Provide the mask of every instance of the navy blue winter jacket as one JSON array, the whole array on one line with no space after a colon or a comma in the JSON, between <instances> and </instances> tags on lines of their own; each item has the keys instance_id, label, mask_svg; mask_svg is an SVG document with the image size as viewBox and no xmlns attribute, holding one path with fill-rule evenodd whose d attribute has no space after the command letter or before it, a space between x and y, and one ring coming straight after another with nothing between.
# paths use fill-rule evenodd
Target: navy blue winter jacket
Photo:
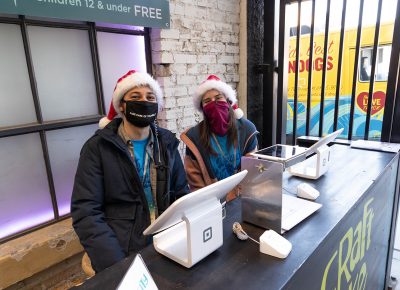
<instances>
[{"instance_id":1,"label":"navy blue winter jacket","mask_svg":"<svg viewBox=\"0 0 400 290\"><path fill-rule=\"evenodd\" d=\"M150 215L143 187L131 158L128 148L118 134L118 129L121 119L115 119L103 129L97 131L85 144L82 148L73 190L71 204L71 212L74 228L91 260L93 269L98 272L146 246L152 240L142 235L143 231L150 223ZM174 134L167 130L151 126L155 138L155 146L159 142L159 146L154 147L155 164L157 169L157 204L160 215L174 200L189 192L186 177L181 158L177 149L179 143Z\"/></svg>"}]
</instances>

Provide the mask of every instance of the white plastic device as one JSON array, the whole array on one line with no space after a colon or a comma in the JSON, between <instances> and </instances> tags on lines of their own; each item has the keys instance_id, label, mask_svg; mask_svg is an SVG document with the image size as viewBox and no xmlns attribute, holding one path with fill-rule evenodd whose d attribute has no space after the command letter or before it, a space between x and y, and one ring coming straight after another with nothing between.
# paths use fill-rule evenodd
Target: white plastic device
<instances>
[{"instance_id":1,"label":"white plastic device","mask_svg":"<svg viewBox=\"0 0 400 290\"><path fill-rule=\"evenodd\" d=\"M276 232L272 230L266 230L260 237L260 252L282 259L286 258L288 256L292 249L292 244L285 238Z\"/></svg>"},{"instance_id":2,"label":"white plastic device","mask_svg":"<svg viewBox=\"0 0 400 290\"><path fill-rule=\"evenodd\" d=\"M324 145L316 150L316 154L314 156L310 157L304 161L296 164L290 167L289 168L289 173L296 176L309 179L317 179L328 171L331 159L330 156L330 148L326 145Z\"/></svg>"},{"instance_id":3,"label":"white plastic device","mask_svg":"<svg viewBox=\"0 0 400 290\"><path fill-rule=\"evenodd\" d=\"M224 198L226 194L242 181L248 171L243 169L243 171L184 196L177 200L165 211L144 231L144 235L157 234L153 236L153 243L156 251L182 265L189 268L220 247L223 243L223 227L222 222L223 214L220 199Z\"/></svg>"},{"instance_id":4,"label":"white plastic device","mask_svg":"<svg viewBox=\"0 0 400 290\"><path fill-rule=\"evenodd\" d=\"M307 183L300 183L297 187L297 196L303 198L311 200L314 200L319 197L320 194L319 191Z\"/></svg>"}]
</instances>

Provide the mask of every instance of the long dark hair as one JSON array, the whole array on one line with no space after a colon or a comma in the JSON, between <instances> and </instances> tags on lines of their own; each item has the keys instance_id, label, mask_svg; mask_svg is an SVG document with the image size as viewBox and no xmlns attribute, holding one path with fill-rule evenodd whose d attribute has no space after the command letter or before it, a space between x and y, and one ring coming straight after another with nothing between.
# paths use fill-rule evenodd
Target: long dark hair
<instances>
[{"instance_id":1,"label":"long dark hair","mask_svg":"<svg viewBox=\"0 0 400 290\"><path fill-rule=\"evenodd\" d=\"M199 124L200 128L200 142L204 147L205 148L207 153L214 155L218 155L217 154L212 148L211 143L211 136L212 132L210 128L210 125L206 117L204 117L203 121ZM236 119L234 115L233 109L229 105L229 118L227 136L227 146L229 147L233 144L234 148L236 148L238 144L238 136L237 132Z\"/></svg>"}]
</instances>

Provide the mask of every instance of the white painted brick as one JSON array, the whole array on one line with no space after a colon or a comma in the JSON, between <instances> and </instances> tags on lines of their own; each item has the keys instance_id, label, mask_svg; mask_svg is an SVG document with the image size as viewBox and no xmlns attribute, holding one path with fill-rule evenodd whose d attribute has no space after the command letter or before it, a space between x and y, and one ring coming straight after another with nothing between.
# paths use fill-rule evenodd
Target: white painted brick
<instances>
[{"instance_id":1,"label":"white painted brick","mask_svg":"<svg viewBox=\"0 0 400 290\"><path fill-rule=\"evenodd\" d=\"M192 3L196 1L193 0L179 0L180 2L188 4L194 4Z\"/></svg>"},{"instance_id":2,"label":"white painted brick","mask_svg":"<svg viewBox=\"0 0 400 290\"><path fill-rule=\"evenodd\" d=\"M194 24L193 29L200 31L213 31L217 29L215 23L212 21L207 21L204 20L200 21L195 21Z\"/></svg>"},{"instance_id":3,"label":"white painted brick","mask_svg":"<svg viewBox=\"0 0 400 290\"><path fill-rule=\"evenodd\" d=\"M160 34L160 38L165 39L179 39L179 35L180 33L178 29L161 29Z\"/></svg>"},{"instance_id":4,"label":"white painted brick","mask_svg":"<svg viewBox=\"0 0 400 290\"><path fill-rule=\"evenodd\" d=\"M186 54L174 53L173 56L174 62L177 63L196 63L197 61L197 56L194 54Z\"/></svg>"},{"instance_id":5,"label":"white painted brick","mask_svg":"<svg viewBox=\"0 0 400 290\"><path fill-rule=\"evenodd\" d=\"M201 31L191 30L190 35L190 39L193 41L204 41L205 38L204 37L202 34L203 32Z\"/></svg>"},{"instance_id":6,"label":"white painted brick","mask_svg":"<svg viewBox=\"0 0 400 290\"><path fill-rule=\"evenodd\" d=\"M159 114L160 126L178 134L187 128L195 125L203 119L203 114L194 109L192 97L198 85L206 79L209 74L216 74L224 81L236 88L239 80L238 68L239 58L239 35L240 13L239 8L240 0L170 0L171 23L171 29L151 29L150 33L153 61L153 71L163 89L165 97L165 109ZM185 151L185 146L181 145L179 149L182 155Z\"/></svg>"},{"instance_id":7,"label":"white painted brick","mask_svg":"<svg viewBox=\"0 0 400 290\"><path fill-rule=\"evenodd\" d=\"M226 73L231 74L238 73L238 66L235 64L229 64L227 65L226 66Z\"/></svg>"},{"instance_id":8,"label":"white painted brick","mask_svg":"<svg viewBox=\"0 0 400 290\"><path fill-rule=\"evenodd\" d=\"M153 71L154 71L156 76L159 77L167 77L171 76L170 64L165 65L161 64L157 65L158 64L153 64Z\"/></svg>"},{"instance_id":9,"label":"white painted brick","mask_svg":"<svg viewBox=\"0 0 400 290\"><path fill-rule=\"evenodd\" d=\"M188 89L188 94L189 96L193 96L194 95L197 88L197 86L189 86ZM199 78L197 78L197 84L199 84L205 80L206 80L206 77L203 77L199 82Z\"/></svg>"},{"instance_id":10,"label":"white painted brick","mask_svg":"<svg viewBox=\"0 0 400 290\"><path fill-rule=\"evenodd\" d=\"M184 6L185 8L184 4L180 3L176 3L175 6L174 12L171 12L171 14L180 15L182 15L183 17L184 13Z\"/></svg>"},{"instance_id":11,"label":"white painted brick","mask_svg":"<svg viewBox=\"0 0 400 290\"><path fill-rule=\"evenodd\" d=\"M235 44L239 44L239 36L237 35L233 35L235 34L231 35L231 39L230 42Z\"/></svg>"},{"instance_id":12,"label":"white painted brick","mask_svg":"<svg viewBox=\"0 0 400 290\"><path fill-rule=\"evenodd\" d=\"M240 17L239 13L231 13L227 12L224 19L225 19L225 22L230 23L238 23L236 24L240 23Z\"/></svg>"},{"instance_id":13,"label":"white painted brick","mask_svg":"<svg viewBox=\"0 0 400 290\"><path fill-rule=\"evenodd\" d=\"M159 118L158 123L159 126L163 128L167 129L175 133L177 132L177 125L176 121L169 121L160 119L160 117L157 118Z\"/></svg>"},{"instance_id":14,"label":"white painted brick","mask_svg":"<svg viewBox=\"0 0 400 290\"><path fill-rule=\"evenodd\" d=\"M210 74L200 74L196 76L197 80L197 84L199 84L206 80L209 75Z\"/></svg>"},{"instance_id":15,"label":"white painted brick","mask_svg":"<svg viewBox=\"0 0 400 290\"><path fill-rule=\"evenodd\" d=\"M184 40L180 50L183 52L195 52L196 50L196 44L190 41L191 40L186 40L185 42Z\"/></svg>"},{"instance_id":16,"label":"white painted brick","mask_svg":"<svg viewBox=\"0 0 400 290\"><path fill-rule=\"evenodd\" d=\"M181 120L178 120L178 127L183 129L182 130L182 131L195 125L196 125L196 119L193 117L187 117Z\"/></svg>"},{"instance_id":17,"label":"white painted brick","mask_svg":"<svg viewBox=\"0 0 400 290\"><path fill-rule=\"evenodd\" d=\"M157 40L152 43L152 50L155 51L169 51L167 52L174 51L178 51L180 50L182 45L180 41L176 40Z\"/></svg>"},{"instance_id":18,"label":"white painted brick","mask_svg":"<svg viewBox=\"0 0 400 290\"><path fill-rule=\"evenodd\" d=\"M181 106L185 107L192 106L193 104L193 98L191 97L185 97L183 98L178 98L176 104L177 102L177 106Z\"/></svg>"},{"instance_id":19,"label":"white painted brick","mask_svg":"<svg viewBox=\"0 0 400 290\"><path fill-rule=\"evenodd\" d=\"M215 33L210 31L202 31L201 33L200 31L201 38L204 39L215 40L215 36L214 38Z\"/></svg>"},{"instance_id":20,"label":"white painted brick","mask_svg":"<svg viewBox=\"0 0 400 290\"><path fill-rule=\"evenodd\" d=\"M178 116L183 114L180 111L176 109L167 109L162 111L158 114L158 115L160 119L165 120L177 119Z\"/></svg>"},{"instance_id":21,"label":"white painted brick","mask_svg":"<svg viewBox=\"0 0 400 290\"><path fill-rule=\"evenodd\" d=\"M187 74L187 64L179 64L175 63L170 65L170 69L171 73L176 75L183 74L183 75Z\"/></svg>"},{"instance_id":22,"label":"white painted brick","mask_svg":"<svg viewBox=\"0 0 400 290\"><path fill-rule=\"evenodd\" d=\"M231 64L235 63L235 60L233 55L219 55L217 58L217 62L220 64Z\"/></svg>"},{"instance_id":23,"label":"white painted brick","mask_svg":"<svg viewBox=\"0 0 400 290\"><path fill-rule=\"evenodd\" d=\"M219 31L222 31L233 32L233 29L232 24L226 23L215 23L215 29Z\"/></svg>"},{"instance_id":24,"label":"white painted brick","mask_svg":"<svg viewBox=\"0 0 400 290\"><path fill-rule=\"evenodd\" d=\"M174 60L173 56L171 52L153 52L152 55L152 59L154 64L169 63L173 63L174 61Z\"/></svg>"},{"instance_id":25,"label":"white painted brick","mask_svg":"<svg viewBox=\"0 0 400 290\"><path fill-rule=\"evenodd\" d=\"M205 19L212 20L220 22L225 22L225 21L226 19L226 12L217 9L213 9L209 8L207 10L207 18ZM226 21L227 22L231 23L233 21Z\"/></svg>"},{"instance_id":26,"label":"white painted brick","mask_svg":"<svg viewBox=\"0 0 400 290\"><path fill-rule=\"evenodd\" d=\"M182 75L178 75L177 78L177 85L196 85L196 77L194 76L186 75L180 76Z\"/></svg>"},{"instance_id":27,"label":"white painted brick","mask_svg":"<svg viewBox=\"0 0 400 290\"><path fill-rule=\"evenodd\" d=\"M180 31L180 40L189 39L191 39L191 30L189 29L183 29L183 27Z\"/></svg>"},{"instance_id":28,"label":"white painted brick","mask_svg":"<svg viewBox=\"0 0 400 290\"><path fill-rule=\"evenodd\" d=\"M231 36L230 34L225 32L224 34L223 32L219 38L221 42L226 43L230 43L231 41Z\"/></svg>"},{"instance_id":29,"label":"white painted brick","mask_svg":"<svg viewBox=\"0 0 400 290\"><path fill-rule=\"evenodd\" d=\"M205 64L189 64L187 68L187 73L190 74L206 73L207 71L207 65Z\"/></svg>"},{"instance_id":30,"label":"white painted brick","mask_svg":"<svg viewBox=\"0 0 400 290\"><path fill-rule=\"evenodd\" d=\"M196 21L194 19L184 18L182 19L181 20L181 28L193 29L195 25Z\"/></svg>"},{"instance_id":31,"label":"white painted brick","mask_svg":"<svg viewBox=\"0 0 400 290\"><path fill-rule=\"evenodd\" d=\"M172 97L165 97L164 100L164 109L172 108L176 107L176 99Z\"/></svg>"},{"instance_id":32,"label":"white painted brick","mask_svg":"<svg viewBox=\"0 0 400 290\"><path fill-rule=\"evenodd\" d=\"M184 117L190 117L194 116L194 108L192 107L188 108L185 108L184 111Z\"/></svg>"},{"instance_id":33,"label":"white painted brick","mask_svg":"<svg viewBox=\"0 0 400 290\"><path fill-rule=\"evenodd\" d=\"M228 45L227 43L225 52L230 53L240 54L239 53L239 46L237 45Z\"/></svg>"},{"instance_id":34,"label":"white painted brick","mask_svg":"<svg viewBox=\"0 0 400 290\"><path fill-rule=\"evenodd\" d=\"M199 55L198 58L198 63L205 63L207 64L212 63L216 63L216 56L214 55Z\"/></svg>"},{"instance_id":35,"label":"white painted brick","mask_svg":"<svg viewBox=\"0 0 400 290\"><path fill-rule=\"evenodd\" d=\"M233 33L239 34L240 30L240 25L238 24L234 24L236 23L232 24L233 30L232 28Z\"/></svg>"},{"instance_id":36,"label":"white painted brick","mask_svg":"<svg viewBox=\"0 0 400 290\"><path fill-rule=\"evenodd\" d=\"M220 42L211 42L213 43L209 43L208 46L210 50L210 52L224 53L226 49L224 44Z\"/></svg>"},{"instance_id":37,"label":"white painted brick","mask_svg":"<svg viewBox=\"0 0 400 290\"><path fill-rule=\"evenodd\" d=\"M208 65L207 68L207 73L210 74L222 74L226 72L226 66L224 65L218 64L214 64L212 65Z\"/></svg>"},{"instance_id":38,"label":"white painted brick","mask_svg":"<svg viewBox=\"0 0 400 290\"><path fill-rule=\"evenodd\" d=\"M186 86L177 86L174 93L175 97L187 96L187 92L188 90ZM179 107L179 104L178 105Z\"/></svg>"},{"instance_id":39,"label":"white painted brick","mask_svg":"<svg viewBox=\"0 0 400 290\"><path fill-rule=\"evenodd\" d=\"M187 94L187 88L184 86L177 86L173 87L167 88L164 89L164 93L166 97L174 97L186 96ZM178 103L178 99L177 102L177 106L182 106Z\"/></svg>"},{"instance_id":40,"label":"white painted brick","mask_svg":"<svg viewBox=\"0 0 400 290\"><path fill-rule=\"evenodd\" d=\"M234 13L239 13L240 9L240 3L237 1L218 1L217 7L222 11L226 11Z\"/></svg>"},{"instance_id":41,"label":"white painted brick","mask_svg":"<svg viewBox=\"0 0 400 290\"><path fill-rule=\"evenodd\" d=\"M176 79L175 81L174 76L169 76L171 77L157 77L156 79L163 88L165 88L172 87L176 85Z\"/></svg>"},{"instance_id":42,"label":"white painted brick","mask_svg":"<svg viewBox=\"0 0 400 290\"><path fill-rule=\"evenodd\" d=\"M197 0L197 5L202 7L217 8L217 1L213 0Z\"/></svg>"},{"instance_id":43,"label":"white painted brick","mask_svg":"<svg viewBox=\"0 0 400 290\"><path fill-rule=\"evenodd\" d=\"M197 7L193 5L187 4L185 6L185 12L184 12L186 17L189 17L197 19L207 19L207 9L202 7Z\"/></svg>"},{"instance_id":44,"label":"white painted brick","mask_svg":"<svg viewBox=\"0 0 400 290\"><path fill-rule=\"evenodd\" d=\"M227 74L226 73L225 78L226 83L235 83L239 82L239 75L237 74ZM237 84L231 84L235 89L236 85Z\"/></svg>"}]
</instances>

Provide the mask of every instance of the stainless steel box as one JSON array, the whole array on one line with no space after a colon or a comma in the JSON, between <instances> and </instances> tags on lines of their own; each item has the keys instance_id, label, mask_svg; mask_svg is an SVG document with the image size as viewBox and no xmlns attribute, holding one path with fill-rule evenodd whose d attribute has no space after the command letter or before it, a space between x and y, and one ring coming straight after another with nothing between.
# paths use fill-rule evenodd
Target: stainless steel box
<instances>
[{"instance_id":1,"label":"stainless steel box","mask_svg":"<svg viewBox=\"0 0 400 290\"><path fill-rule=\"evenodd\" d=\"M254 158L255 157L242 157L241 162L241 169L244 170L244 169L248 170L248 174L242 182L241 185L242 214L243 221L248 222L261 227L273 230L281 234L282 206L282 183L284 167L283 163Z\"/></svg>"}]
</instances>

